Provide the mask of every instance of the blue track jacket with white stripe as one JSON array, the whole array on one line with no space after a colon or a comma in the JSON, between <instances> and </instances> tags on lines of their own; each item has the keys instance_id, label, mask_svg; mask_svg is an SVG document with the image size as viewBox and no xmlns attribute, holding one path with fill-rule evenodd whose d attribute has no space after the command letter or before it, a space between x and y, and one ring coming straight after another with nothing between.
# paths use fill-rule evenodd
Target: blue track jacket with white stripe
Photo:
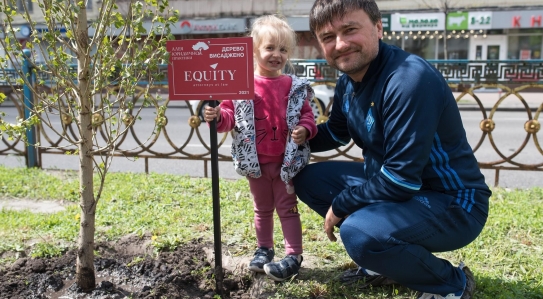
<instances>
[{"instance_id":1,"label":"blue track jacket with white stripe","mask_svg":"<svg viewBox=\"0 0 543 299\"><path fill-rule=\"evenodd\" d=\"M361 148L365 163L365 184L346 189L333 200L332 209L336 216L343 217L370 203L384 201L406 201L418 193L431 190L455 196L457 203L484 223L488 212L488 200L491 193L479 168L471 147L468 143L457 104L447 83L439 72L422 58L380 41L379 54L369 67L362 82L354 82L345 73L337 81L332 111L327 122L319 125L317 136L309 141L312 152L326 151L349 143L351 139Z\"/></svg>"}]
</instances>

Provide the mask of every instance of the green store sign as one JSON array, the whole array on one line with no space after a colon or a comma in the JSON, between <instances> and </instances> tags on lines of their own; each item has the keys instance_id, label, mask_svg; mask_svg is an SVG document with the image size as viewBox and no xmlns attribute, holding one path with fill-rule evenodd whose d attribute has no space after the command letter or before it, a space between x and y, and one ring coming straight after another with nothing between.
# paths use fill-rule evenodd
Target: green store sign
<instances>
[{"instance_id":1,"label":"green store sign","mask_svg":"<svg viewBox=\"0 0 543 299\"><path fill-rule=\"evenodd\" d=\"M381 18L383 29L384 32L390 32L391 30L391 14L383 14L382 13Z\"/></svg>"},{"instance_id":2,"label":"green store sign","mask_svg":"<svg viewBox=\"0 0 543 299\"><path fill-rule=\"evenodd\" d=\"M425 27L423 28L434 27L438 27L440 21L436 18L414 18L400 17L399 21L402 27L405 28L414 28L412 29L420 28Z\"/></svg>"},{"instance_id":3,"label":"green store sign","mask_svg":"<svg viewBox=\"0 0 543 299\"><path fill-rule=\"evenodd\" d=\"M492 24L492 12L456 12L450 13L447 16L446 26L447 30L460 30L483 29L490 29Z\"/></svg>"}]
</instances>

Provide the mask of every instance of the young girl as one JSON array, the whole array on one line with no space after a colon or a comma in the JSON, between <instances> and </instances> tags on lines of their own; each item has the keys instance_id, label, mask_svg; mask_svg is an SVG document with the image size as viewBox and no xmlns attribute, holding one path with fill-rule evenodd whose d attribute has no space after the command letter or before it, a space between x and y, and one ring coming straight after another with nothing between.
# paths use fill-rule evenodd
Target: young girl
<instances>
[{"instance_id":1,"label":"young girl","mask_svg":"<svg viewBox=\"0 0 543 299\"><path fill-rule=\"evenodd\" d=\"M248 269L257 272L265 272L274 281L282 281L290 278L297 274L302 262L302 237L300 216L297 207L297 198L290 180L308 163L310 153L307 140L315 136L317 131L312 110L308 102L313 98L313 91L308 81L295 76L282 74L282 70L287 62L296 44L296 34L284 19L272 15L267 15L254 20L250 35L253 39L255 69L254 74L255 96L254 100L224 100L216 108L206 107L204 119L209 122L217 118L217 132L227 132L233 129L232 154L236 170L239 174L247 177L254 200L254 221L258 247ZM284 237L286 258L274 263L273 218L274 210L276 210L280 220Z\"/></svg>"}]
</instances>

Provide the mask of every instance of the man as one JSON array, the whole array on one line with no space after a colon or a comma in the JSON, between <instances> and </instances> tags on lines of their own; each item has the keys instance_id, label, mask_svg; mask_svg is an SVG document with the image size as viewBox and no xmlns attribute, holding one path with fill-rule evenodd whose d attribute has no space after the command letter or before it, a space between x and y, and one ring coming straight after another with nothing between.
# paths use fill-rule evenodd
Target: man
<instances>
[{"instance_id":1,"label":"man","mask_svg":"<svg viewBox=\"0 0 543 299\"><path fill-rule=\"evenodd\" d=\"M440 73L423 59L381 42L383 29L379 10L374 0L317 0L310 11L310 28L320 44L328 64L345 73L337 80L333 108L328 121L318 126L318 135L309 142L313 152L324 151L348 144L351 139L362 149L364 162L329 161L309 165L294 179L295 189L300 199L325 218L324 229L329 239L335 241L334 226L340 227L340 234L347 252L360 268L358 273L374 285L394 281L420 292L420 298L471 299L475 284L472 272L462 264L457 267L431 253L460 249L474 240L482 231L488 215L488 201L491 194L467 140L457 105L450 89Z\"/></svg>"}]
</instances>

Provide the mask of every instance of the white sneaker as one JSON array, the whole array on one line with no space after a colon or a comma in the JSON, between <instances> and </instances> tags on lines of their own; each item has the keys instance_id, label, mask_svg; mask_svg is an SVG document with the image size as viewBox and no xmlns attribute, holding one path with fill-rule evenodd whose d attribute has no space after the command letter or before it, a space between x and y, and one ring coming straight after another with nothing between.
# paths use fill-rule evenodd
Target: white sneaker
<instances>
[{"instance_id":1,"label":"white sneaker","mask_svg":"<svg viewBox=\"0 0 543 299\"><path fill-rule=\"evenodd\" d=\"M471 299L475 288L475 282L474 277L471 271L462 262L459 266L459 269L465 274L466 282L464 289L458 292L445 295L445 296L437 294L423 293L419 295L418 299Z\"/></svg>"}]
</instances>

